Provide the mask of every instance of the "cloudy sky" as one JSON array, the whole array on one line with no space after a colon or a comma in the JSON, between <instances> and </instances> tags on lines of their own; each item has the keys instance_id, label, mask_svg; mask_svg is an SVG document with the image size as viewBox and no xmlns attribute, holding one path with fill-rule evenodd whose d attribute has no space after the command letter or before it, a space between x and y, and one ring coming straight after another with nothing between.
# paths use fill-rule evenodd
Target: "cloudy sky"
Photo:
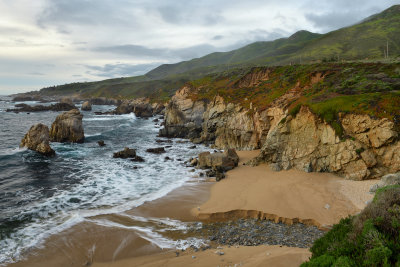
<instances>
[{"instance_id":1,"label":"cloudy sky","mask_svg":"<svg viewBox=\"0 0 400 267\"><path fill-rule=\"evenodd\" d=\"M378 1L374 0L263 0L140 0L0 0L0 94L8 94L39 89L43 87L78 81L91 81L126 76L140 75L163 63L173 63L201 56L216 51L228 51L255 41L275 39L288 36L301 29L322 33L355 23L400 2L389 0Z\"/></svg>"}]
</instances>

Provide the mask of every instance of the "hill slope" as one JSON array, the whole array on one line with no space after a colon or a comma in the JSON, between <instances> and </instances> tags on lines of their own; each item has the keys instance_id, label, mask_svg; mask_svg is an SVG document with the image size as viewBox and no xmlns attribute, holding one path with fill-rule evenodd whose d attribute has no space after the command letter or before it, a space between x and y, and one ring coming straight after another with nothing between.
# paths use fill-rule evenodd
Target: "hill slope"
<instances>
[{"instance_id":1,"label":"hill slope","mask_svg":"<svg viewBox=\"0 0 400 267\"><path fill-rule=\"evenodd\" d=\"M286 65L292 63L311 63L321 61L354 60L378 60L384 58L384 50L389 44L389 55L393 57L400 57L400 5L396 5L378 14L370 17L358 24L331 32L323 35L304 31L300 31L287 38L278 39L274 41L253 43L239 49L222 53L213 53L200 58L173 64L162 65L143 76L105 80L99 82L70 84L42 89L40 94L47 95L65 95L102 96L120 98L142 97L144 96L160 100L166 100L187 81L200 78L208 74L223 72L227 73L234 73L238 69L248 69L249 67L269 65Z\"/></svg>"}]
</instances>

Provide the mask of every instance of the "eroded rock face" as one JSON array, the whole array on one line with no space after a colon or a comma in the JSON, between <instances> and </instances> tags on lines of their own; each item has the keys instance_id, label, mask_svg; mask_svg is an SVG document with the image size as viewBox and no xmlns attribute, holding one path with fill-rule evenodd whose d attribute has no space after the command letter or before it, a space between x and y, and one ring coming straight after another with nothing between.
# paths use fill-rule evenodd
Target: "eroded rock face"
<instances>
[{"instance_id":1,"label":"eroded rock face","mask_svg":"<svg viewBox=\"0 0 400 267\"><path fill-rule=\"evenodd\" d=\"M92 110L92 106L90 102L89 101L85 101L82 105L81 110L87 111L91 111Z\"/></svg>"},{"instance_id":2,"label":"eroded rock face","mask_svg":"<svg viewBox=\"0 0 400 267\"><path fill-rule=\"evenodd\" d=\"M393 122L387 119L374 119L367 115L351 114L339 114L339 120L343 127L345 139L341 141L331 126L316 116L306 107L301 108L300 112L294 117L287 115L287 109L291 103L300 97L299 88L298 84L294 88L272 102L269 108L260 112L250 104L250 108L244 108L238 105L230 103L225 103L222 97L216 96L212 101L200 100L195 100L196 89L185 87L178 91L167 106L165 113L165 128L160 131L160 136L188 138L195 143L207 143L221 149L233 148L247 150L262 148L260 155L252 163L265 162L270 163L272 168L277 171L293 168L309 172L331 172L349 179L358 180L381 177L386 174L400 171L400 141ZM241 80L237 86L241 86L253 84L259 80L268 79L268 71ZM323 79L323 75L318 73L312 77L313 82Z\"/></svg>"},{"instance_id":3,"label":"eroded rock face","mask_svg":"<svg viewBox=\"0 0 400 267\"><path fill-rule=\"evenodd\" d=\"M274 129L270 131L257 161L272 163L276 169L287 169L294 168L306 171L331 172L352 180L359 180L382 176L390 171L397 171L399 166L399 153L387 146L395 139L396 135L391 125L386 119L380 120L374 120L361 115L345 115L343 125L346 133L352 137L344 140L340 140L331 126L317 117L306 107L302 107L296 117L288 116L285 122L280 124Z\"/></svg>"},{"instance_id":4,"label":"eroded rock face","mask_svg":"<svg viewBox=\"0 0 400 267\"><path fill-rule=\"evenodd\" d=\"M84 132L82 122L83 115L79 111L78 109L74 109L57 116L56 120L52 124L50 132L50 137L51 141L60 142L65 142L82 143L84 140Z\"/></svg>"},{"instance_id":5,"label":"eroded rock face","mask_svg":"<svg viewBox=\"0 0 400 267\"><path fill-rule=\"evenodd\" d=\"M27 148L38 152L44 155L49 156L55 155L55 151L50 147L49 140L50 140L49 135L49 129L46 125L42 124L38 123L40 124L33 125L28 132L21 141L20 147L27 147Z\"/></svg>"}]
</instances>

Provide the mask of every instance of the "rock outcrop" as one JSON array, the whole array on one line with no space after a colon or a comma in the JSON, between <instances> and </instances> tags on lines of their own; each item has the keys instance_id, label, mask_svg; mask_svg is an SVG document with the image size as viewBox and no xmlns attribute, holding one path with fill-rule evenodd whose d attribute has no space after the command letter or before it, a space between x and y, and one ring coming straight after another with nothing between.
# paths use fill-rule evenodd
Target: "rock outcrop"
<instances>
[{"instance_id":1,"label":"rock outcrop","mask_svg":"<svg viewBox=\"0 0 400 267\"><path fill-rule=\"evenodd\" d=\"M49 129L46 125L42 124L39 123L31 127L27 134L24 137L21 142L20 147L26 147L31 150L39 152L39 153L47 156L51 156L55 154L55 151L50 147L49 140L50 140L49 135Z\"/></svg>"},{"instance_id":2,"label":"rock outcrop","mask_svg":"<svg viewBox=\"0 0 400 267\"><path fill-rule=\"evenodd\" d=\"M164 105L160 103L150 103L150 99L140 98L138 99L130 100L126 100L121 103L115 110L113 113L116 114L128 114L133 112L138 117L148 118L158 114L162 114L164 110Z\"/></svg>"},{"instance_id":3,"label":"rock outcrop","mask_svg":"<svg viewBox=\"0 0 400 267\"><path fill-rule=\"evenodd\" d=\"M84 131L83 127L82 122L83 115L79 111L78 109L74 109L57 116L51 127L50 133L50 137L51 141L58 142L65 142L82 143L84 140Z\"/></svg>"},{"instance_id":4,"label":"rock outcrop","mask_svg":"<svg viewBox=\"0 0 400 267\"><path fill-rule=\"evenodd\" d=\"M66 103L58 103L47 106L41 105L32 106L25 104L22 103L20 104L15 105L16 109L8 109L5 111L10 112L34 112L53 111L70 111L68 110L76 109L76 106Z\"/></svg>"},{"instance_id":5,"label":"rock outcrop","mask_svg":"<svg viewBox=\"0 0 400 267\"><path fill-rule=\"evenodd\" d=\"M212 153L208 152L203 152L199 154L198 162L197 163L199 168L205 169L210 168L214 168L221 169L225 171L231 170L237 166L239 161L239 157L234 149L228 149L227 151L221 152Z\"/></svg>"},{"instance_id":6,"label":"rock outcrop","mask_svg":"<svg viewBox=\"0 0 400 267\"><path fill-rule=\"evenodd\" d=\"M90 102L88 101L86 101L82 104L81 109L81 110L86 111L90 111L92 110L92 106Z\"/></svg>"},{"instance_id":7,"label":"rock outcrop","mask_svg":"<svg viewBox=\"0 0 400 267\"><path fill-rule=\"evenodd\" d=\"M331 172L349 179L358 180L381 177L386 174L400 171L400 143L398 133L393 122L386 118L382 119L371 118L367 115L351 114L339 114L338 122L343 128L343 138L338 136L332 126L324 121L314 114L306 107L302 107L296 115L288 115L288 108L291 103L300 97L298 84L294 88L275 100L264 110L259 110L253 107L245 108L238 104L226 103L223 98L217 95L211 101L196 98L196 89L186 86L179 90L171 100L165 111L165 127L160 130L160 136L171 137L189 138L194 142L211 144L220 149L234 148L244 150L261 149L260 155L250 163L255 164L266 162L271 164L271 168L277 171L284 169L294 168L309 172ZM244 77L237 86L246 86L268 79L268 72L264 72L260 77ZM313 83L324 78L319 73L312 77Z\"/></svg>"},{"instance_id":8,"label":"rock outcrop","mask_svg":"<svg viewBox=\"0 0 400 267\"><path fill-rule=\"evenodd\" d=\"M122 159L131 158L135 158L136 156L136 151L135 149L131 149L127 147L125 147L124 150L117 152L116 151L113 155L113 158L124 158Z\"/></svg>"}]
</instances>

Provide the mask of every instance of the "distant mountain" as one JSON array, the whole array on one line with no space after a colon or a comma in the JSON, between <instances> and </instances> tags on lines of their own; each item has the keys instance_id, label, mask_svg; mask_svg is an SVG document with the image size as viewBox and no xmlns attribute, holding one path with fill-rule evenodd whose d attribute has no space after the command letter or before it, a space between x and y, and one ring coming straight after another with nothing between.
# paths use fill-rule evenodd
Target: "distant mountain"
<instances>
[{"instance_id":1,"label":"distant mountain","mask_svg":"<svg viewBox=\"0 0 400 267\"><path fill-rule=\"evenodd\" d=\"M256 42L235 50L227 52L217 52L198 58L173 64L164 64L154 69L143 76L114 79L89 83L76 83L42 89L41 93L46 95L75 94L87 96L102 96L123 98L147 96L153 98L166 99L188 80L196 79L208 74L223 72L228 72L236 68L247 68L256 66L277 65L285 65L293 63L311 63L323 61L356 60L376 60L384 58L385 48L389 45L389 57L400 57L400 5L396 5L364 20L357 24L324 34L313 33L306 31L300 31L287 38L282 38L272 41Z\"/></svg>"},{"instance_id":2,"label":"distant mountain","mask_svg":"<svg viewBox=\"0 0 400 267\"><path fill-rule=\"evenodd\" d=\"M340 59L350 60L363 59L374 59L383 58L384 49L389 41L389 55L396 56L400 56L400 5L396 5L378 14L372 16L358 24L324 34L318 34L305 31L300 31L287 38L282 38L274 41L266 42L257 42L229 52L221 53L213 53L200 58L195 59L174 64L168 64L162 65L147 73L146 76L152 79L161 79L173 75L180 74L200 68L212 66L219 66L224 65L223 70L233 66L250 65L281 65L288 64L292 62L301 63L322 60L330 61Z\"/></svg>"}]
</instances>

